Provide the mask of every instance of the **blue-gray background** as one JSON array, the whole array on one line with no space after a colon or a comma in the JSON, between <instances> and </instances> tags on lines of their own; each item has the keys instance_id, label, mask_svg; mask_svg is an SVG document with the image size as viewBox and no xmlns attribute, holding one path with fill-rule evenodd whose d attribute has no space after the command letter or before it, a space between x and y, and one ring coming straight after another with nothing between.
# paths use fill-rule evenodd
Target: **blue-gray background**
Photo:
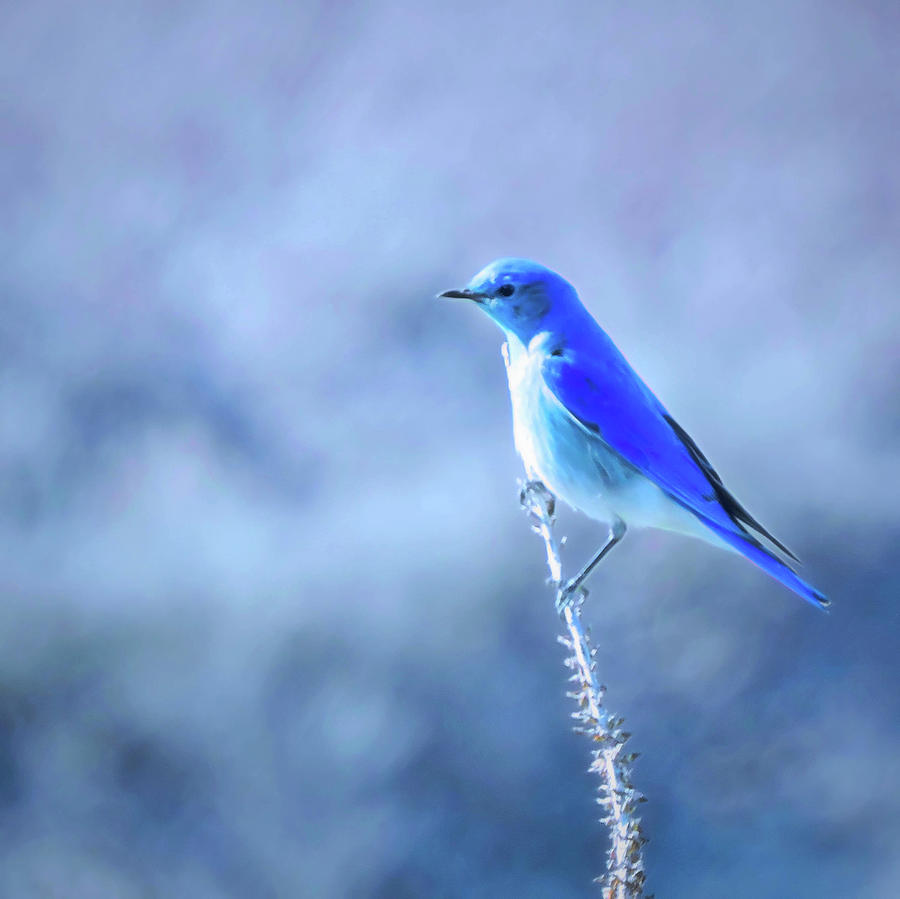
<instances>
[{"instance_id":1,"label":"blue-gray background","mask_svg":"<svg viewBox=\"0 0 900 899\"><path fill-rule=\"evenodd\" d=\"M900 87L896 3L455 3L4 3L0 21L0 894L4 897L577 897L589 895L605 849L582 740L570 734L564 672L539 544L517 507L515 459L497 329L474 309L432 300L498 255L530 255L561 271L754 513L797 550L837 606L825 617L741 560L689 540L653 532L632 535L598 575L588 607L611 703L633 730L646 813L650 886L661 897L895 897L900 889L898 526L898 326L900 322ZM573 565L599 540L600 526L565 514Z\"/></svg>"}]
</instances>

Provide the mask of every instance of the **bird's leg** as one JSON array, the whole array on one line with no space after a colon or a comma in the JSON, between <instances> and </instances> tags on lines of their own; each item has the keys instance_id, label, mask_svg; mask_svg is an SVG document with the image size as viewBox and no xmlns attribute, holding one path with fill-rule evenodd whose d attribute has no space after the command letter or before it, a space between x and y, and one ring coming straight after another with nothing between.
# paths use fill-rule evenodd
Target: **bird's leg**
<instances>
[{"instance_id":1,"label":"bird's leg","mask_svg":"<svg viewBox=\"0 0 900 899\"><path fill-rule=\"evenodd\" d=\"M562 615L564 611L573 601L584 582L600 562L617 543L621 541L626 532L625 522L616 517L611 524L609 533L606 541L597 553L584 567L579 574L560 587L557 594L556 605L557 611Z\"/></svg>"}]
</instances>

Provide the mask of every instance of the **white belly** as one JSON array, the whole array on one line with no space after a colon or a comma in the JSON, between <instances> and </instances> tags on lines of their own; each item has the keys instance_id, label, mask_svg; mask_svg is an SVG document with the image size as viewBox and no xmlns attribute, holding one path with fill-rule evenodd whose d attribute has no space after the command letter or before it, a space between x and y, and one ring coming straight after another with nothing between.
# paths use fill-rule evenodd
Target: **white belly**
<instances>
[{"instance_id":1,"label":"white belly","mask_svg":"<svg viewBox=\"0 0 900 899\"><path fill-rule=\"evenodd\" d=\"M675 502L654 483L640 473L570 415L545 385L541 372L547 335L537 335L528 348L511 336L504 351L512 405L515 444L530 479L540 479L558 498L598 520L610 523L617 516L631 526L660 528L689 534L718 543L713 534L693 515Z\"/></svg>"}]
</instances>

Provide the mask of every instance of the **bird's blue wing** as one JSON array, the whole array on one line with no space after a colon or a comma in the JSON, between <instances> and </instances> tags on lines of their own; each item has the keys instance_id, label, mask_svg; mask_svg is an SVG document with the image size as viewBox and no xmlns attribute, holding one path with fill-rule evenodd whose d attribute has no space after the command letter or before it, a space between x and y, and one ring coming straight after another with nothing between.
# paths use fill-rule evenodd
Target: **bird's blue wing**
<instances>
[{"instance_id":1,"label":"bird's blue wing","mask_svg":"<svg viewBox=\"0 0 900 899\"><path fill-rule=\"evenodd\" d=\"M607 336L605 347L593 343L589 351L568 346L546 357L542 369L544 382L560 403L586 428L593 432L635 468L690 510L723 526L735 525L719 502L714 486L681 436L684 432L673 427L667 411L636 374Z\"/></svg>"},{"instance_id":2,"label":"bird's blue wing","mask_svg":"<svg viewBox=\"0 0 900 899\"><path fill-rule=\"evenodd\" d=\"M588 342L556 348L545 358L542 368L543 381L556 399L586 428L595 434L643 475L655 483L678 503L692 512L717 535L815 605L825 605L824 596L801 579L758 539L760 534L797 562L796 557L757 522L723 485L721 479L701 451L634 371L606 334L598 329Z\"/></svg>"}]
</instances>

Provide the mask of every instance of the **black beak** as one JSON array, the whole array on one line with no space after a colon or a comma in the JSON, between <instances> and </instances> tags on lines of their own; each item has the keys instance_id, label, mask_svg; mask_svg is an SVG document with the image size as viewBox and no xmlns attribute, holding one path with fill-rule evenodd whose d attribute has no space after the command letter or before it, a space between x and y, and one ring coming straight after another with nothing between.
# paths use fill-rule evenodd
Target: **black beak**
<instances>
[{"instance_id":1,"label":"black beak","mask_svg":"<svg viewBox=\"0 0 900 899\"><path fill-rule=\"evenodd\" d=\"M487 296L486 294L477 293L468 289L461 290L449 290L439 294L439 298L455 298L472 300L479 303L483 303Z\"/></svg>"}]
</instances>

